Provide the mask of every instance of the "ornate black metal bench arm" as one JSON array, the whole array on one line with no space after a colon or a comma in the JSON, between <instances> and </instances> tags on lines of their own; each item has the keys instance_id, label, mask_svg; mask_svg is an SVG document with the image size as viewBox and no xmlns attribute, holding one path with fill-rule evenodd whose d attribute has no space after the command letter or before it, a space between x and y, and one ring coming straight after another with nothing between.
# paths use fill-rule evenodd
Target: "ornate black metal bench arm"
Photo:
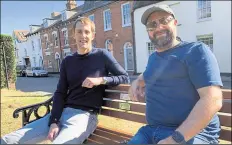
<instances>
[{"instance_id":1,"label":"ornate black metal bench arm","mask_svg":"<svg viewBox=\"0 0 232 145\"><path fill-rule=\"evenodd\" d=\"M22 112L22 126L26 126L25 125L34 121L43 117L49 113L50 113L51 109L49 108L52 107L52 98L50 98L50 99L44 102L31 105L30 105L16 109L13 113L13 117L16 118L20 117L19 116L19 113ZM38 111L40 107L41 107L44 106L46 107L46 112L43 116L39 116ZM30 121L30 117L33 112L34 112L34 114L36 118L36 119Z\"/></svg>"}]
</instances>

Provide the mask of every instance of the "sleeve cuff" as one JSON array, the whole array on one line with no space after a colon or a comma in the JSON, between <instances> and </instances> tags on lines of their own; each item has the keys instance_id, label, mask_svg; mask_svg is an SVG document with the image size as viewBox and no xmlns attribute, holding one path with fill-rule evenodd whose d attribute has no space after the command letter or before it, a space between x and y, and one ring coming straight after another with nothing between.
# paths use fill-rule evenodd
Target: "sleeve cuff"
<instances>
[{"instance_id":1,"label":"sleeve cuff","mask_svg":"<svg viewBox=\"0 0 232 145\"><path fill-rule=\"evenodd\" d=\"M50 128L50 125L54 123L58 124L59 122L59 120L51 116L50 116L48 125Z\"/></svg>"},{"instance_id":2,"label":"sleeve cuff","mask_svg":"<svg viewBox=\"0 0 232 145\"><path fill-rule=\"evenodd\" d=\"M111 84L110 83L114 80L110 77L103 77L104 81L106 82L105 85Z\"/></svg>"}]
</instances>

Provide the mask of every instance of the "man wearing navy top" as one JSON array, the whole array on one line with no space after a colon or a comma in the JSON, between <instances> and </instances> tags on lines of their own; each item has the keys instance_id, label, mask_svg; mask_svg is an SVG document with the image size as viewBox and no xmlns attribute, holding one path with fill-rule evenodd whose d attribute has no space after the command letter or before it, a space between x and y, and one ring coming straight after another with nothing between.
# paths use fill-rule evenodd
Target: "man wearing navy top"
<instances>
[{"instance_id":1,"label":"man wearing navy top","mask_svg":"<svg viewBox=\"0 0 232 145\"><path fill-rule=\"evenodd\" d=\"M146 115L147 125L143 126L128 143L129 144L199 144L203 144L218 143L220 128L220 124L218 116L216 114L222 106L222 94L221 90L222 84L220 73L217 61L214 55L208 46L200 42L185 42L178 39L176 30L177 22L176 18L171 8L166 5L155 5L144 12L141 21L146 27L148 35L156 50L149 58L147 66L144 72L133 82L129 91L131 99L135 101L142 101L144 98L146 102Z\"/></svg>"},{"instance_id":2,"label":"man wearing navy top","mask_svg":"<svg viewBox=\"0 0 232 145\"><path fill-rule=\"evenodd\" d=\"M95 24L88 18L82 17L77 19L73 28L77 45L77 52L70 56L67 56L62 62L60 72L60 78L55 92L53 98L53 105L51 113L43 118L36 121L16 131L2 137L1 144L12 144L35 143L43 141L47 138L55 144L80 144L97 128L97 115L101 107L103 101L102 97L104 96L105 86L108 85L114 86L123 83L129 83L129 77L127 73L119 64L107 49L92 48L92 40L94 39L95 31ZM111 76L108 75L110 71Z\"/></svg>"}]
</instances>

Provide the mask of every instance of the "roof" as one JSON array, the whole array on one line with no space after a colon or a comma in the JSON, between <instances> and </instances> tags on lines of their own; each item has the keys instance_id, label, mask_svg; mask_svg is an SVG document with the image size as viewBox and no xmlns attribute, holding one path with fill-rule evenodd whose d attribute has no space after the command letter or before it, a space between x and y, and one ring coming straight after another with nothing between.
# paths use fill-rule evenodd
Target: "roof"
<instances>
[{"instance_id":1,"label":"roof","mask_svg":"<svg viewBox=\"0 0 232 145\"><path fill-rule=\"evenodd\" d=\"M25 41L28 39L24 36L26 35L30 32L27 30L15 30L14 29L13 34L18 43L20 43Z\"/></svg>"},{"instance_id":2,"label":"roof","mask_svg":"<svg viewBox=\"0 0 232 145\"><path fill-rule=\"evenodd\" d=\"M27 37L28 37L39 32L42 28L41 26L40 28L35 31L31 33L30 32L26 35L24 36Z\"/></svg>"},{"instance_id":3,"label":"roof","mask_svg":"<svg viewBox=\"0 0 232 145\"><path fill-rule=\"evenodd\" d=\"M71 19L75 18L80 15L84 6L84 5L85 4L81 5L71 10L71 11L75 11L76 13L68 19L65 21L67 21Z\"/></svg>"},{"instance_id":4,"label":"roof","mask_svg":"<svg viewBox=\"0 0 232 145\"><path fill-rule=\"evenodd\" d=\"M71 11L75 11L75 12L79 13L83 10L84 4L83 4L79 6L71 10Z\"/></svg>"},{"instance_id":5,"label":"roof","mask_svg":"<svg viewBox=\"0 0 232 145\"><path fill-rule=\"evenodd\" d=\"M85 1L83 5L84 5L82 9L82 13L81 11L82 14L90 11L101 7L117 1L118 0L113 0L115 1Z\"/></svg>"},{"instance_id":6,"label":"roof","mask_svg":"<svg viewBox=\"0 0 232 145\"><path fill-rule=\"evenodd\" d=\"M163 1L160 0L156 0L152 1L134 1L133 10L143 7L153 4L158 3Z\"/></svg>"},{"instance_id":7,"label":"roof","mask_svg":"<svg viewBox=\"0 0 232 145\"><path fill-rule=\"evenodd\" d=\"M47 28L51 27L58 23L62 21L63 20L59 20L61 18L61 14L60 14L56 16L52 19L49 20L57 20L57 21L52 24L48 27ZM43 29L44 29L43 24L39 25L36 25L41 27L35 31L31 33L29 33L25 36L28 37L32 35L37 33Z\"/></svg>"}]
</instances>

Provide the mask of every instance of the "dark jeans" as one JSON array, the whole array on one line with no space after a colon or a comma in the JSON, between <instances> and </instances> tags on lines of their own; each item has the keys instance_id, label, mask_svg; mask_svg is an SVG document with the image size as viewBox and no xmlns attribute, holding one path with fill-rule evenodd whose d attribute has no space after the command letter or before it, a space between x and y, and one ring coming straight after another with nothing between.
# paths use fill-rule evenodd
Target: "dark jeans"
<instances>
[{"instance_id":1,"label":"dark jeans","mask_svg":"<svg viewBox=\"0 0 232 145\"><path fill-rule=\"evenodd\" d=\"M129 144L156 144L160 141L172 135L172 133L177 129L173 127L158 126L154 127L154 126L147 125L142 127L141 127L137 133L135 135L128 143ZM215 141L211 141L203 136L199 134L198 134L187 142L187 144L209 144L213 143L214 144L218 144L218 142L214 140Z\"/></svg>"}]
</instances>

